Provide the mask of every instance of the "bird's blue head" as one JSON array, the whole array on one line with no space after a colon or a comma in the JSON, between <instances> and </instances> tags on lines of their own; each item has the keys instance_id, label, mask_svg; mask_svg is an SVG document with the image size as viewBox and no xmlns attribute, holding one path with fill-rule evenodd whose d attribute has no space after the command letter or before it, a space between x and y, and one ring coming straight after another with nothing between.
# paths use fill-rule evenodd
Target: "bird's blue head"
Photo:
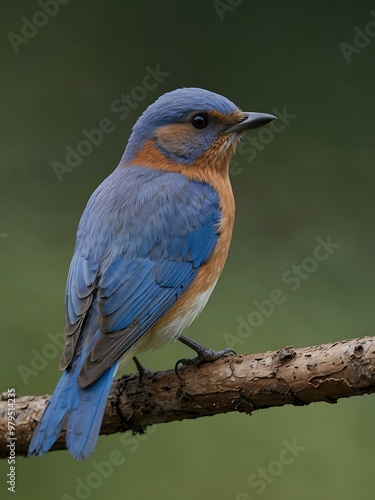
<instances>
[{"instance_id":1,"label":"bird's blue head","mask_svg":"<svg viewBox=\"0 0 375 500\"><path fill-rule=\"evenodd\" d=\"M168 160L177 164L189 165L208 151L212 152L211 157L214 161L216 155L221 155L225 152L233 154L239 138L245 130L262 126L274 119L273 115L261 113L244 113L233 102L222 96L204 89L196 88L182 88L164 94L148 107L135 124L123 156L122 161L126 163L132 162L146 148L155 148Z\"/></svg>"}]
</instances>

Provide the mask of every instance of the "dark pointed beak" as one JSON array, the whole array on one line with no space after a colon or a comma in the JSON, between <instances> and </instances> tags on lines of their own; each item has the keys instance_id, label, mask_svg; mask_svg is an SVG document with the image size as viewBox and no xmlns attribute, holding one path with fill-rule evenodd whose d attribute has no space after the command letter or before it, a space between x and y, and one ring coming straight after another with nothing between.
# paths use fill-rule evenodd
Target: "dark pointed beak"
<instances>
[{"instance_id":1,"label":"dark pointed beak","mask_svg":"<svg viewBox=\"0 0 375 500\"><path fill-rule=\"evenodd\" d=\"M252 112L247 112L244 120L229 127L226 131L228 134L233 132L240 133L252 129L261 127L278 118L272 114Z\"/></svg>"}]
</instances>

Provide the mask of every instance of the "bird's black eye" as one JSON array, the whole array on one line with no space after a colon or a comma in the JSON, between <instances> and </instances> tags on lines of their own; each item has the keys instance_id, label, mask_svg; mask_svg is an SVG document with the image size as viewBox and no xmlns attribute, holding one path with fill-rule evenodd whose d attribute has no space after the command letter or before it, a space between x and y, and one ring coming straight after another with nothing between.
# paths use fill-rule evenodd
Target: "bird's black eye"
<instances>
[{"instance_id":1,"label":"bird's black eye","mask_svg":"<svg viewBox=\"0 0 375 500\"><path fill-rule=\"evenodd\" d=\"M205 114L197 114L192 117L191 122L194 127L198 129L202 129L208 126L208 116Z\"/></svg>"}]
</instances>

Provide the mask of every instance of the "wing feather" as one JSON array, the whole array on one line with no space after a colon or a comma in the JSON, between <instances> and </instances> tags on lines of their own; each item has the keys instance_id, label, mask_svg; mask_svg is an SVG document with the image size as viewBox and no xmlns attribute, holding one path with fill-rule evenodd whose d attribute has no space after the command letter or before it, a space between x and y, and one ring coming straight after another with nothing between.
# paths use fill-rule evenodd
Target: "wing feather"
<instances>
[{"instance_id":1,"label":"wing feather","mask_svg":"<svg viewBox=\"0 0 375 500\"><path fill-rule=\"evenodd\" d=\"M206 184L192 181L179 174L151 170L141 167L130 167L121 170L117 169L98 189L91 198L81 220L77 237L77 244L68 275L66 298L66 346L61 362L62 367L67 367L89 336L95 335L95 341L89 351L79 377L80 386L87 386L95 380L122 355L170 309L195 278L200 268L212 256L219 234L220 211L218 195L214 189Z\"/></svg>"}]
</instances>

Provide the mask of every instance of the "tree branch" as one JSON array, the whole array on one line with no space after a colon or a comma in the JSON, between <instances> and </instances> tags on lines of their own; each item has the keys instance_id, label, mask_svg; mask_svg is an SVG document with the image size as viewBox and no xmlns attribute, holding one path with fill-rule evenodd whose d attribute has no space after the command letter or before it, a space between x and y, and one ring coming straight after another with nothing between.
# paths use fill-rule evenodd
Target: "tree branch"
<instances>
[{"instance_id":1,"label":"tree branch","mask_svg":"<svg viewBox=\"0 0 375 500\"><path fill-rule=\"evenodd\" d=\"M172 370L153 373L144 376L140 385L138 375L128 375L115 380L108 400L100 434L110 434L127 431L142 432L149 425L237 411L249 414L256 410L289 404L297 406L318 402L336 403L338 399L375 392L375 337L363 337L345 341L299 349L287 347L277 351L260 354L228 356L200 366L188 366L179 368L180 380ZM16 455L26 455L29 442L49 396L22 396L16 399ZM7 421L8 409L7 392L0 396L0 458L9 457ZM63 431L53 449L65 449L65 434Z\"/></svg>"}]
</instances>

